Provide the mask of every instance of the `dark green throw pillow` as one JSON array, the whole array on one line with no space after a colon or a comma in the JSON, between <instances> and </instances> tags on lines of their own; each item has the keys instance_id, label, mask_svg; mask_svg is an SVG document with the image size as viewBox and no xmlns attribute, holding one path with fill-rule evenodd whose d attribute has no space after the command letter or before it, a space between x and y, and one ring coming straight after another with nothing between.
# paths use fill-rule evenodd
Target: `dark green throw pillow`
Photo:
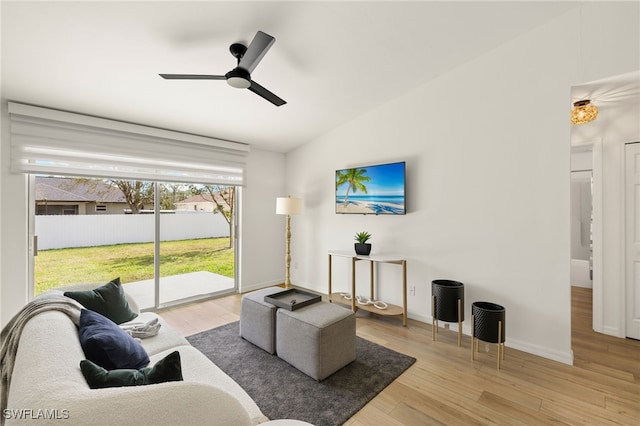
<instances>
[{"instance_id":1,"label":"dark green throw pillow","mask_svg":"<svg viewBox=\"0 0 640 426\"><path fill-rule=\"evenodd\" d=\"M131 320L137 317L137 314L133 312L130 308L124 293L119 277L106 284L93 290L79 291L70 291L64 292L64 296L70 297L81 304L87 309L97 312L113 321L117 324L120 324Z\"/></svg>"},{"instance_id":2,"label":"dark green throw pillow","mask_svg":"<svg viewBox=\"0 0 640 426\"><path fill-rule=\"evenodd\" d=\"M133 369L119 369L108 371L88 360L81 360L80 367L85 378L91 389L114 387L147 385L172 381L182 381L181 362L179 351L174 351L158 362L152 367L143 368L139 370Z\"/></svg>"}]
</instances>

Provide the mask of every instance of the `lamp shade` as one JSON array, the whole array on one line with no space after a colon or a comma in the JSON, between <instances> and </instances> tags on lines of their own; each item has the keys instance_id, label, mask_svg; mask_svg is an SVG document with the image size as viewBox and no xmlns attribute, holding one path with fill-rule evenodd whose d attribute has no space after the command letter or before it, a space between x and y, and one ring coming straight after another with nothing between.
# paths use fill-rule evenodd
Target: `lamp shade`
<instances>
[{"instance_id":1,"label":"lamp shade","mask_svg":"<svg viewBox=\"0 0 640 426\"><path fill-rule=\"evenodd\" d=\"M286 197L278 197L276 201L276 214L283 215L295 215L300 214L302 207L302 199L298 198Z\"/></svg>"}]
</instances>

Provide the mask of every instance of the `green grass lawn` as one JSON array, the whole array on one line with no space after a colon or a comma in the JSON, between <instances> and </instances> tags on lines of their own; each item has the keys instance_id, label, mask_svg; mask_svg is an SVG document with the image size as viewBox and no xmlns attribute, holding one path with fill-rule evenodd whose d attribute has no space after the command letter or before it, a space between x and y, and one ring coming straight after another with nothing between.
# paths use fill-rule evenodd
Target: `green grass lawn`
<instances>
[{"instance_id":1,"label":"green grass lawn","mask_svg":"<svg viewBox=\"0 0 640 426\"><path fill-rule=\"evenodd\" d=\"M122 283L144 280L154 278L154 243L139 243L77 248L46 250L39 251L35 259L35 295L56 287L80 283L105 283L119 276ZM234 277L234 250L229 248L229 237L162 242L160 246L160 276L168 276L199 271L207 271L229 277Z\"/></svg>"}]
</instances>

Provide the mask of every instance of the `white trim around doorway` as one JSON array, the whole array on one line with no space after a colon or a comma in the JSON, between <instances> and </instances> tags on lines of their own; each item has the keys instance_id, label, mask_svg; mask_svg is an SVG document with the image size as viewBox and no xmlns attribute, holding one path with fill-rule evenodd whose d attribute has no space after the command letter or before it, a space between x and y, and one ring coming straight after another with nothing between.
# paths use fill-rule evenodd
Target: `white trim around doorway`
<instances>
[{"instance_id":1,"label":"white trim around doorway","mask_svg":"<svg viewBox=\"0 0 640 426\"><path fill-rule=\"evenodd\" d=\"M603 194L602 190L603 186L602 177L602 138L582 142L571 146L572 151L576 150L588 152L592 153L592 174L593 178L592 199L592 218L593 222L592 233L593 279L593 315L592 324L594 331L610 334L604 330L604 308L603 263L603 252L602 248L603 240Z\"/></svg>"}]
</instances>

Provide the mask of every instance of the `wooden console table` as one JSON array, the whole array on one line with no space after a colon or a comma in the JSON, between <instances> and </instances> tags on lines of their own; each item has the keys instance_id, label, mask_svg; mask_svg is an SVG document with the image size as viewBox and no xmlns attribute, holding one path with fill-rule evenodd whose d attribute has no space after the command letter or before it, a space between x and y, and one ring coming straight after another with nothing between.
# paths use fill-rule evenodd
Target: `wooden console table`
<instances>
[{"instance_id":1,"label":"wooden console table","mask_svg":"<svg viewBox=\"0 0 640 426\"><path fill-rule=\"evenodd\" d=\"M403 322L403 326L407 326L407 285L406 260L399 257L380 255L366 256L362 255L358 255L351 251L331 250L328 253L329 268L328 279L328 287L329 301L348 303L349 301L342 297L342 293L332 293L332 256L351 258L351 298L350 302L352 310L356 312L359 308L376 314L390 316L402 316ZM376 308L372 305L357 305L356 300L356 262L362 260L366 260L370 262L370 298L375 300L374 281L374 263L384 263L397 264L402 266L402 306L388 304L387 309L380 309Z\"/></svg>"}]
</instances>

